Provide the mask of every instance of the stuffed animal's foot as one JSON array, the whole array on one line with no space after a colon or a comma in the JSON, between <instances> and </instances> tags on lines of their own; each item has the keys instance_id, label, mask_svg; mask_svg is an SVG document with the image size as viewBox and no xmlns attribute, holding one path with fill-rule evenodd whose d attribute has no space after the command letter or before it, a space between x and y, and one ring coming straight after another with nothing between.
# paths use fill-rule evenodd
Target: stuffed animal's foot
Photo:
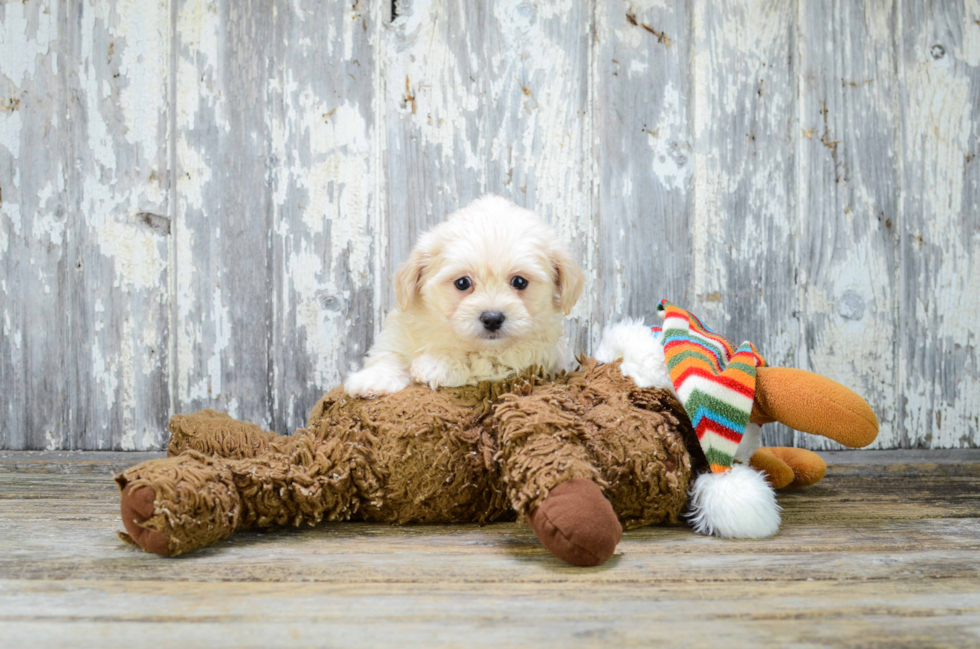
<instances>
[{"instance_id":1,"label":"stuffed animal's foot","mask_svg":"<svg viewBox=\"0 0 980 649\"><path fill-rule=\"evenodd\" d=\"M765 474L768 482L776 489L805 486L811 485L822 479L826 473L827 467L825 462L818 454L805 449L786 447L761 447L753 455L750 462L751 466Z\"/></svg>"},{"instance_id":2,"label":"stuffed animal's foot","mask_svg":"<svg viewBox=\"0 0 980 649\"><path fill-rule=\"evenodd\" d=\"M138 487L129 484L121 491L121 512L122 520L128 536L123 536L124 540L132 543L146 551L165 556L169 554L167 536L161 531L143 526L154 516L156 493L152 488L146 486Z\"/></svg>"},{"instance_id":3,"label":"stuffed animal's foot","mask_svg":"<svg viewBox=\"0 0 980 649\"><path fill-rule=\"evenodd\" d=\"M115 478L121 492L121 514L126 533L119 534L125 540L149 552L167 556L175 556L209 545L230 535L240 523L242 508L240 498L228 469L197 452L190 451L180 456L145 462L129 469Z\"/></svg>"},{"instance_id":4,"label":"stuffed animal's foot","mask_svg":"<svg viewBox=\"0 0 980 649\"><path fill-rule=\"evenodd\" d=\"M866 401L849 389L825 377L799 369L780 367L761 367L756 370L756 394L751 419L753 423L762 424L777 421L802 432L821 435L850 447L862 447L871 443L877 436L879 425L876 415Z\"/></svg>"},{"instance_id":5,"label":"stuffed animal's foot","mask_svg":"<svg viewBox=\"0 0 980 649\"><path fill-rule=\"evenodd\" d=\"M562 483L552 490L548 496L530 515L531 525L542 544L556 556L576 566L598 566L611 557L622 536L622 527L611 505L594 481L586 479L576 479Z\"/></svg>"}]
</instances>

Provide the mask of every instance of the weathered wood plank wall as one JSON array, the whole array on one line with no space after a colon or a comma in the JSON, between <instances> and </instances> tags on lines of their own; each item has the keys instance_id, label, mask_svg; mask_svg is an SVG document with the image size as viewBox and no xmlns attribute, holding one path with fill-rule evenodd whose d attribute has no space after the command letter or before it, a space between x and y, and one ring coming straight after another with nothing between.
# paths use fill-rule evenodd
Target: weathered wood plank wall
<instances>
[{"instance_id":1,"label":"weathered wood plank wall","mask_svg":"<svg viewBox=\"0 0 980 649\"><path fill-rule=\"evenodd\" d=\"M604 323L623 315L649 317L659 296L690 306L734 338L753 338L771 359L828 374L868 396L883 419L879 448L980 446L980 289L980 2L724 0L601 2L594 0L401 0L393 17L389 1L237 0L20 0L0 3L0 448L159 448L170 412L213 406L283 432L302 425L313 400L357 365L393 301L388 278L422 230L484 191L500 193L547 216L569 241L589 274L589 285L568 326L576 348L591 348ZM774 428L769 441L823 447L823 443Z\"/></svg>"}]
</instances>

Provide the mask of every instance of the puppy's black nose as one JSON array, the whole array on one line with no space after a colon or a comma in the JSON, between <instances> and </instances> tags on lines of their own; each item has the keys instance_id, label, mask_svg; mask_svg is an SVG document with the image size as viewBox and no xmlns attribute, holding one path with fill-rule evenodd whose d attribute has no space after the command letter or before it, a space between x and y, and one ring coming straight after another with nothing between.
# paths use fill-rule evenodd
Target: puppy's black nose
<instances>
[{"instance_id":1,"label":"puppy's black nose","mask_svg":"<svg viewBox=\"0 0 980 649\"><path fill-rule=\"evenodd\" d=\"M504 313L497 311L492 312L483 312L480 316L480 320L483 324L485 329L492 332L499 330L502 326L505 320Z\"/></svg>"}]
</instances>

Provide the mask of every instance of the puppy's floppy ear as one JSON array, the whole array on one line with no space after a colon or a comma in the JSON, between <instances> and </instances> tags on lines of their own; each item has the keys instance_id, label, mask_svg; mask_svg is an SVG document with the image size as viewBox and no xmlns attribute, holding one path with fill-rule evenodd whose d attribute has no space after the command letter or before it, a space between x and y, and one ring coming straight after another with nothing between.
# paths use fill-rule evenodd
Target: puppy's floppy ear
<instances>
[{"instance_id":1,"label":"puppy's floppy ear","mask_svg":"<svg viewBox=\"0 0 980 649\"><path fill-rule=\"evenodd\" d=\"M565 315L569 314L579 298L583 289L585 277L580 268L563 248L556 247L552 249L550 256L555 270L556 295L558 300L558 304Z\"/></svg>"},{"instance_id":2,"label":"puppy's floppy ear","mask_svg":"<svg viewBox=\"0 0 980 649\"><path fill-rule=\"evenodd\" d=\"M422 275L425 271L425 267L430 257L429 253L416 247L411 253L408 259L400 266L395 275L395 295L401 310L408 310L420 294Z\"/></svg>"}]
</instances>

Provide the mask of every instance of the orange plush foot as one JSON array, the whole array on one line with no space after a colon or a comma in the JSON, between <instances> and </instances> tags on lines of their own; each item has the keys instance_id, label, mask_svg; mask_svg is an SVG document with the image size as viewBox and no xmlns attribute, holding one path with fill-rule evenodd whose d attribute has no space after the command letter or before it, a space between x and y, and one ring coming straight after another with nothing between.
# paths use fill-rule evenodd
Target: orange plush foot
<instances>
[{"instance_id":1,"label":"orange plush foot","mask_svg":"<svg viewBox=\"0 0 980 649\"><path fill-rule=\"evenodd\" d=\"M813 452L805 449L786 447L761 447L755 452L750 461L752 467L765 473L770 484L776 489L813 485L825 476L827 468L826 464L820 456Z\"/></svg>"},{"instance_id":2,"label":"orange plush foot","mask_svg":"<svg viewBox=\"0 0 980 649\"><path fill-rule=\"evenodd\" d=\"M795 477L793 470L788 464L771 453L769 448L761 447L751 457L750 464L753 468L763 473L768 483L775 489L781 489L790 485L793 481Z\"/></svg>"},{"instance_id":3,"label":"orange plush foot","mask_svg":"<svg viewBox=\"0 0 980 649\"><path fill-rule=\"evenodd\" d=\"M530 516L531 525L542 544L555 555L567 562L580 567L598 566L611 557L622 536L622 528L611 505L597 484L588 479L576 479L557 485Z\"/></svg>"},{"instance_id":4,"label":"orange plush foot","mask_svg":"<svg viewBox=\"0 0 980 649\"><path fill-rule=\"evenodd\" d=\"M879 425L876 415L864 399L849 389L825 377L799 369L780 367L761 367L756 370L756 386L755 401L751 419L754 423L761 424L777 421L799 431L823 436L853 448L866 446L876 439Z\"/></svg>"}]
</instances>

